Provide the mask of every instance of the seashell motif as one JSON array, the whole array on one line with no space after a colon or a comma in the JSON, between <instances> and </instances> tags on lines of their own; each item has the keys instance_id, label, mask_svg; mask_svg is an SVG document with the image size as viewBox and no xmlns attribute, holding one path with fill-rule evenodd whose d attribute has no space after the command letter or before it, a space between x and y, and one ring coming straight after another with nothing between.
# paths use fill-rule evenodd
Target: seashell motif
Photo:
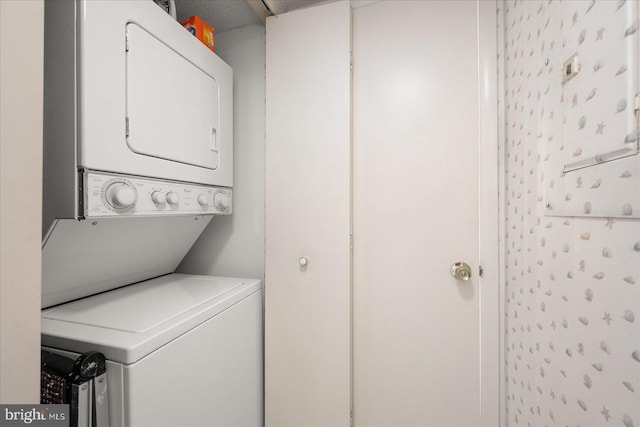
<instances>
[{"instance_id":1,"label":"seashell motif","mask_svg":"<svg viewBox=\"0 0 640 427\"><path fill-rule=\"evenodd\" d=\"M586 102L587 101L591 100L595 95L597 91L596 87L595 89L594 87L587 96L586 98Z\"/></svg>"},{"instance_id":2,"label":"seashell motif","mask_svg":"<svg viewBox=\"0 0 640 427\"><path fill-rule=\"evenodd\" d=\"M626 414L624 414L622 420L622 421L625 426L626 427L633 427L634 425L632 419Z\"/></svg>"},{"instance_id":3,"label":"seashell motif","mask_svg":"<svg viewBox=\"0 0 640 427\"><path fill-rule=\"evenodd\" d=\"M588 377L590 376L585 374L583 380L584 378L583 384L584 384L586 388L591 389L592 385L592 381L590 377Z\"/></svg>"},{"instance_id":4,"label":"seashell motif","mask_svg":"<svg viewBox=\"0 0 640 427\"><path fill-rule=\"evenodd\" d=\"M545 376L545 372L543 367L540 367L539 373L540 371L540 376L543 377Z\"/></svg>"},{"instance_id":5,"label":"seashell motif","mask_svg":"<svg viewBox=\"0 0 640 427\"><path fill-rule=\"evenodd\" d=\"M592 209L592 207L591 203L587 201L588 202L585 202L583 209L585 214L590 214Z\"/></svg>"},{"instance_id":6,"label":"seashell motif","mask_svg":"<svg viewBox=\"0 0 640 427\"><path fill-rule=\"evenodd\" d=\"M608 344L604 341L601 341L600 346L601 350L608 354L611 354L610 351Z\"/></svg>"},{"instance_id":7,"label":"seashell motif","mask_svg":"<svg viewBox=\"0 0 640 427\"><path fill-rule=\"evenodd\" d=\"M578 177L576 180L576 188L582 188L582 177Z\"/></svg>"},{"instance_id":8,"label":"seashell motif","mask_svg":"<svg viewBox=\"0 0 640 427\"><path fill-rule=\"evenodd\" d=\"M568 302L568 297L565 295L563 295L562 298L564 301Z\"/></svg>"},{"instance_id":9,"label":"seashell motif","mask_svg":"<svg viewBox=\"0 0 640 427\"><path fill-rule=\"evenodd\" d=\"M585 292L585 299L590 302L593 301L593 297L594 295L592 290L590 289L586 289Z\"/></svg>"},{"instance_id":10,"label":"seashell motif","mask_svg":"<svg viewBox=\"0 0 640 427\"><path fill-rule=\"evenodd\" d=\"M597 180L592 184L591 189L596 189L600 187L602 182L602 180L598 179L600 180Z\"/></svg>"},{"instance_id":11,"label":"seashell motif","mask_svg":"<svg viewBox=\"0 0 640 427\"><path fill-rule=\"evenodd\" d=\"M581 355L584 354L584 345L582 343L578 343L577 347L578 351Z\"/></svg>"},{"instance_id":12,"label":"seashell motif","mask_svg":"<svg viewBox=\"0 0 640 427\"><path fill-rule=\"evenodd\" d=\"M555 351L555 347L553 343L554 342L549 342L549 348L553 351Z\"/></svg>"},{"instance_id":13,"label":"seashell motif","mask_svg":"<svg viewBox=\"0 0 640 427\"><path fill-rule=\"evenodd\" d=\"M565 405L567 404L567 400L565 395L563 393L560 398L560 399ZM562 370L561 369L561 373L566 377L566 373Z\"/></svg>"},{"instance_id":14,"label":"seashell motif","mask_svg":"<svg viewBox=\"0 0 640 427\"><path fill-rule=\"evenodd\" d=\"M580 407L585 411L587 410L587 405L582 400L578 399L577 401Z\"/></svg>"},{"instance_id":15,"label":"seashell motif","mask_svg":"<svg viewBox=\"0 0 640 427\"><path fill-rule=\"evenodd\" d=\"M633 211L632 206L629 204L624 204L622 210L623 215L629 216L632 215Z\"/></svg>"},{"instance_id":16,"label":"seashell motif","mask_svg":"<svg viewBox=\"0 0 640 427\"><path fill-rule=\"evenodd\" d=\"M624 142L625 144L629 143L633 143L637 142L637 139L638 137L636 132L630 132L625 138Z\"/></svg>"},{"instance_id":17,"label":"seashell motif","mask_svg":"<svg viewBox=\"0 0 640 427\"><path fill-rule=\"evenodd\" d=\"M601 372L604 370L604 366L602 364L598 363L593 363L592 366L596 371Z\"/></svg>"},{"instance_id":18,"label":"seashell motif","mask_svg":"<svg viewBox=\"0 0 640 427\"><path fill-rule=\"evenodd\" d=\"M636 251L640 251L640 241L638 241L634 244L633 249Z\"/></svg>"},{"instance_id":19,"label":"seashell motif","mask_svg":"<svg viewBox=\"0 0 640 427\"><path fill-rule=\"evenodd\" d=\"M568 328L568 321L565 319L562 320L562 325L565 329Z\"/></svg>"},{"instance_id":20,"label":"seashell motif","mask_svg":"<svg viewBox=\"0 0 640 427\"><path fill-rule=\"evenodd\" d=\"M572 195L571 193L567 193L565 196L565 200L568 201L570 201L572 199Z\"/></svg>"},{"instance_id":21,"label":"seashell motif","mask_svg":"<svg viewBox=\"0 0 640 427\"><path fill-rule=\"evenodd\" d=\"M606 325L610 325L610 324L613 319L611 316L611 314L607 312L605 312L603 318L603 320L608 324Z\"/></svg>"},{"instance_id":22,"label":"seashell motif","mask_svg":"<svg viewBox=\"0 0 640 427\"><path fill-rule=\"evenodd\" d=\"M580 238L583 240L589 240L591 236L589 232L585 232L580 235Z\"/></svg>"},{"instance_id":23,"label":"seashell motif","mask_svg":"<svg viewBox=\"0 0 640 427\"><path fill-rule=\"evenodd\" d=\"M599 280L603 279L605 276L604 272L599 272L595 274L592 277Z\"/></svg>"},{"instance_id":24,"label":"seashell motif","mask_svg":"<svg viewBox=\"0 0 640 427\"><path fill-rule=\"evenodd\" d=\"M632 392L635 392L633 385L630 382L624 381L622 382L625 387Z\"/></svg>"},{"instance_id":25,"label":"seashell motif","mask_svg":"<svg viewBox=\"0 0 640 427\"><path fill-rule=\"evenodd\" d=\"M635 279L633 277L629 276L628 276L623 279L626 283L631 284L635 284Z\"/></svg>"},{"instance_id":26,"label":"seashell motif","mask_svg":"<svg viewBox=\"0 0 640 427\"><path fill-rule=\"evenodd\" d=\"M537 323L536 327L537 326L539 330L543 330L543 326L542 323Z\"/></svg>"},{"instance_id":27,"label":"seashell motif","mask_svg":"<svg viewBox=\"0 0 640 427\"><path fill-rule=\"evenodd\" d=\"M618 70L615 75L616 77L626 72L627 70L627 69L626 65L622 65Z\"/></svg>"},{"instance_id":28,"label":"seashell motif","mask_svg":"<svg viewBox=\"0 0 640 427\"><path fill-rule=\"evenodd\" d=\"M616 107L616 113L619 113L625 110L627 106L627 102L626 99L620 99Z\"/></svg>"},{"instance_id":29,"label":"seashell motif","mask_svg":"<svg viewBox=\"0 0 640 427\"><path fill-rule=\"evenodd\" d=\"M632 358L638 362L640 362L640 350L637 350L632 353Z\"/></svg>"},{"instance_id":30,"label":"seashell motif","mask_svg":"<svg viewBox=\"0 0 640 427\"><path fill-rule=\"evenodd\" d=\"M628 178L632 176L632 173L630 171L626 170L619 176L622 178Z\"/></svg>"},{"instance_id":31,"label":"seashell motif","mask_svg":"<svg viewBox=\"0 0 640 427\"><path fill-rule=\"evenodd\" d=\"M571 271L570 270L567 274L567 278L572 279L573 279L574 275L575 274Z\"/></svg>"},{"instance_id":32,"label":"seashell motif","mask_svg":"<svg viewBox=\"0 0 640 427\"><path fill-rule=\"evenodd\" d=\"M562 251L566 253L568 253L570 249L570 248L568 244L564 244L563 247ZM640 250L640 242L638 242L639 249L637 250Z\"/></svg>"},{"instance_id":33,"label":"seashell motif","mask_svg":"<svg viewBox=\"0 0 640 427\"><path fill-rule=\"evenodd\" d=\"M633 323L635 319L634 313L629 309L626 309L623 316L624 319L631 323Z\"/></svg>"},{"instance_id":34,"label":"seashell motif","mask_svg":"<svg viewBox=\"0 0 640 427\"><path fill-rule=\"evenodd\" d=\"M582 30L579 35L578 40L578 45L581 45L584 41L586 37L586 30Z\"/></svg>"},{"instance_id":35,"label":"seashell motif","mask_svg":"<svg viewBox=\"0 0 640 427\"><path fill-rule=\"evenodd\" d=\"M594 65L593 63L593 72L595 73L599 71L603 66L603 65L602 61L598 60Z\"/></svg>"},{"instance_id":36,"label":"seashell motif","mask_svg":"<svg viewBox=\"0 0 640 427\"><path fill-rule=\"evenodd\" d=\"M604 247L602 251L602 256L606 258L612 258L612 252L609 248L605 247Z\"/></svg>"},{"instance_id":37,"label":"seashell motif","mask_svg":"<svg viewBox=\"0 0 640 427\"><path fill-rule=\"evenodd\" d=\"M585 116L581 116L578 122L578 128L579 130L583 129L586 125L587 120ZM626 106L626 100L625 102L625 108Z\"/></svg>"},{"instance_id":38,"label":"seashell motif","mask_svg":"<svg viewBox=\"0 0 640 427\"><path fill-rule=\"evenodd\" d=\"M624 34L625 38L626 37L630 36L636 33L638 29L638 20L628 27Z\"/></svg>"},{"instance_id":39,"label":"seashell motif","mask_svg":"<svg viewBox=\"0 0 640 427\"><path fill-rule=\"evenodd\" d=\"M582 316L577 319L581 322L579 323L581 323L586 326L588 325L589 321L587 317Z\"/></svg>"},{"instance_id":40,"label":"seashell motif","mask_svg":"<svg viewBox=\"0 0 640 427\"><path fill-rule=\"evenodd\" d=\"M546 311L546 304L543 302L541 302L541 311L544 312ZM539 328L542 329L542 327Z\"/></svg>"}]
</instances>

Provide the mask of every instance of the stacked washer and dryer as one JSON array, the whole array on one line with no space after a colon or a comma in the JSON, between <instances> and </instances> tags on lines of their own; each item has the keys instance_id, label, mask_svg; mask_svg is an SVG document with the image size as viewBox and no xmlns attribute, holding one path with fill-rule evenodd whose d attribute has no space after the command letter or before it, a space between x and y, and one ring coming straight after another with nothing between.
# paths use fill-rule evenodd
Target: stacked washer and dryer
<instances>
[{"instance_id":1,"label":"stacked washer and dryer","mask_svg":"<svg viewBox=\"0 0 640 427\"><path fill-rule=\"evenodd\" d=\"M233 162L232 69L151 1L75 1L45 2L45 136L44 148L42 348L72 357L91 350L106 355L110 425L131 427L162 426L262 426L262 285L260 280L175 274L176 267L214 215L231 215Z\"/></svg>"}]
</instances>

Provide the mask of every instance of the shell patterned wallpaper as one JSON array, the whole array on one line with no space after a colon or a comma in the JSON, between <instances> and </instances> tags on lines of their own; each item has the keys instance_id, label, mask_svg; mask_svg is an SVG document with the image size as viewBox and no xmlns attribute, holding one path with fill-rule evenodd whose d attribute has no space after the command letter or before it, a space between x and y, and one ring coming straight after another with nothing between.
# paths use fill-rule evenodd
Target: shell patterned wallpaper
<instances>
[{"instance_id":1,"label":"shell patterned wallpaper","mask_svg":"<svg viewBox=\"0 0 640 427\"><path fill-rule=\"evenodd\" d=\"M584 34L585 42L594 42L597 37L617 37L622 41L637 21L621 26L614 13L627 7L624 0L543 0L509 0L498 3L499 40L504 36L504 47L499 60L500 75L504 75L504 93L500 98L504 126L505 216L505 336L506 418L508 426L613 426L640 427L640 220L615 216L546 216L545 193L556 177L544 173L549 137L562 139L564 108L560 69L567 58L563 48L563 26L583 26L576 34ZM601 176L582 183L590 190L593 183L625 174L625 183L635 182L634 186L609 188L608 192L621 199L640 189L640 171L636 157L615 160L586 169ZM591 114L610 115L609 104L595 97L591 101L600 102ZM599 130L597 120L590 124L594 133ZM613 124L602 129L614 133ZM613 67L608 65L602 72L611 71Z\"/></svg>"}]
</instances>

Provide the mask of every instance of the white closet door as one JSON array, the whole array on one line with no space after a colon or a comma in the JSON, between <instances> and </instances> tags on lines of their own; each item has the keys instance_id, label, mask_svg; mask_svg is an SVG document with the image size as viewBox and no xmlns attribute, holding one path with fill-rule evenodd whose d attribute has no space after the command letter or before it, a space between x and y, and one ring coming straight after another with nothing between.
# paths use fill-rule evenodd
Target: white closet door
<instances>
[{"instance_id":1,"label":"white closet door","mask_svg":"<svg viewBox=\"0 0 640 427\"><path fill-rule=\"evenodd\" d=\"M382 1L354 10L353 25L354 76L353 97L354 194L353 207L354 228L353 281L354 411L356 427L481 426L480 381L479 265L478 84L478 5L473 1L397 1ZM471 266L472 277L467 281L453 279L449 267L458 260Z\"/></svg>"},{"instance_id":2,"label":"white closet door","mask_svg":"<svg viewBox=\"0 0 640 427\"><path fill-rule=\"evenodd\" d=\"M299 426L348 426L350 422L351 300L350 237L350 152L351 75L350 70L351 13L349 2L339 2L271 17L267 20L266 144L265 386L266 425L276 427ZM300 258L307 258L307 266L300 266Z\"/></svg>"}]
</instances>

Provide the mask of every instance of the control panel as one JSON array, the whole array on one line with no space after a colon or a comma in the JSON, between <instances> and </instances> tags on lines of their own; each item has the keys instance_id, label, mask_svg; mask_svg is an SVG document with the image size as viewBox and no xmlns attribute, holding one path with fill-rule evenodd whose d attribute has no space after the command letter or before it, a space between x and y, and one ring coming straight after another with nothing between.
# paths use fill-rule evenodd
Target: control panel
<instances>
[{"instance_id":1,"label":"control panel","mask_svg":"<svg viewBox=\"0 0 640 427\"><path fill-rule=\"evenodd\" d=\"M85 171L83 175L83 193L84 213L86 217L125 216L174 215L205 214L228 215L232 213L232 192L230 188L191 184L91 171Z\"/></svg>"}]
</instances>

